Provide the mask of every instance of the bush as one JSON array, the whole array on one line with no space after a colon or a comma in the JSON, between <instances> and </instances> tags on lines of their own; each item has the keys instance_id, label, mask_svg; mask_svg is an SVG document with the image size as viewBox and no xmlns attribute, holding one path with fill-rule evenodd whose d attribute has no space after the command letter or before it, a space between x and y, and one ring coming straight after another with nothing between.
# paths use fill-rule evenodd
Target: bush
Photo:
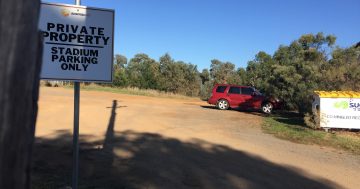
<instances>
[{"instance_id":1,"label":"bush","mask_svg":"<svg viewBox=\"0 0 360 189\"><path fill-rule=\"evenodd\" d=\"M201 86L200 93L200 99L203 100L208 100L211 96L213 85L211 82L208 81L204 83L205 84Z\"/></svg>"},{"instance_id":2,"label":"bush","mask_svg":"<svg viewBox=\"0 0 360 189\"><path fill-rule=\"evenodd\" d=\"M319 114L315 113L316 114L312 113L306 113L304 117L304 121L306 125L310 128L315 129L319 129L320 127L320 118Z\"/></svg>"}]
</instances>

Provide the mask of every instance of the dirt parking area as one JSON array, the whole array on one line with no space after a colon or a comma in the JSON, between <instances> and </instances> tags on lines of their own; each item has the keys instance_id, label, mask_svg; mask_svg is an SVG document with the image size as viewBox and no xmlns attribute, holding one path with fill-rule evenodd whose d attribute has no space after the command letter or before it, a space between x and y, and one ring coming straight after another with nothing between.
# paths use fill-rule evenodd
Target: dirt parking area
<instances>
[{"instance_id":1,"label":"dirt parking area","mask_svg":"<svg viewBox=\"0 0 360 189\"><path fill-rule=\"evenodd\" d=\"M194 99L186 100L124 95L104 92L81 91L80 133L81 137L80 154L80 188L192 188L218 189L223 188L247 188L251 189L270 188L276 189L301 188L358 188L360 183L360 157L338 150L312 145L302 145L278 139L261 131L262 117L251 112L227 111L216 110L205 102ZM71 185L72 157L73 91L69 89L41 87L33 163L33 188L62 188Z\"/></svg>"}]
</instances>

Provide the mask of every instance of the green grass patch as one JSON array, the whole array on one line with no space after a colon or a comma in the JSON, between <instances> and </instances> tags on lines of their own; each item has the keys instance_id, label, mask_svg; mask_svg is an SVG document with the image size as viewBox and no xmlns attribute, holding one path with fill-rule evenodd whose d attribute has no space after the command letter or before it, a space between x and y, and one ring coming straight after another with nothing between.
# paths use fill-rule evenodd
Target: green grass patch
<instances>
[{"instance_id":1,"label":"green grass patch","mask_svg":"<svg viewBox=\"0 0 360 189\"><path fill-rule=\"evenodd\" d=\"M308 144L315 144L323 146L327 146L345 150L352 152L352 153L360 155L360 136L355 136L347 135L343 133L338 133L334 132L332 133L328 133L324 131L316 130L307 127L304 123L302 118L298 117L289 117L275 116L265 117L262 127L265 132L272 134L277 137L283 139L289 140L297 143Z\"/></svg>"},{"instance_id":2,"label":"green grass patch","mask_svg":"<svg viewBox=\"0 0 360 189\"><path fill-rule=\"evenodd\" d=\"M191 97L183 95L165 92L149 89L130 88L130 87L125 88L121 88L105 86L98 85L94 84L89 84L91 85L81 85L81 90L90 91L98 91L109 92L114 93L131 95L144 96L154 97L165 98L184 99L195 100L199 100L199 97ZM73 86L71 85L66 85L65 88L73 88Z\"/></svg>"}]
</instances>

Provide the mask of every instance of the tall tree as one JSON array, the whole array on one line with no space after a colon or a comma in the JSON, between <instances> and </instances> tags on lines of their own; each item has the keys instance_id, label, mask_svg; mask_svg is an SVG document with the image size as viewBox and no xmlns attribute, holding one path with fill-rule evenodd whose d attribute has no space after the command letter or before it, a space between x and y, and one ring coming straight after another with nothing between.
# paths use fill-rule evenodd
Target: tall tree
<instances>
[{"instance_id":1,"label":"tall tree","mask_svg":"<svg viewBox=\"0 0 360 189\"><path fill-rule=\"evenodd\" d=\"M161 76L159 79L160 86L159 84L160 89L168 92L176 92L176 88L178 88L179 87L175 86L176 83L178 79L177 79L175 74L176 74L175 62L167 52L165 55L161 56L159 60L160 68L160 72Z\"/></svg>"},{"instance_id":2,"label":"tall tree","mask_svg":"<svg viewBox=\"0 0 360 189\"><path fill-rule=\"evenodd\" d=\"M114 75L113 81L113 85L122 87L127 86L128 82L127 74L125 70L125 66L127 63L127 59L126 57L122 55L116 54L114 58L114 62L113 77Z\"/></svg>"},{"instance_id":3,"label":"tall tree","mask_svg":"<svg viewBox=\"0 0 360 189\"><path fill-rule=\"evenodd\" d=\"M14 0L10 1L0 0L0 81L0 178L0 188L5 189L21 189L30 188L30 170L32 147L34 139L35 124L37 113L37 105L39 85L39 75L41 64L42 47L40 34L38 30L38 20L40 5L40 0Z\"/></svg>"},{"instance_id":4,"label":"tall tree","mask_svg":"<svg viewBox=\"0 0 360 189\"><path fill-rule=\"evenodd\" d=\"M125 56L118 54L116 54L114 58L114 65L115 65L119 68L124 68L127 63L127 58Z\"/></svg>"},{"instance_id":5,"label":"tall tree","mask_svg":"<svg viewBox=\"0 0 360 189\"><path fill-rule=\"evenodd\" d=\"M203 69L201 73L200 72L200 77L203 85L204 84L206 83L204 82L208 82L210 79L210 74L208 70L209 69Z\"/></svg>"},{"instance_id":6,"label":"tall tree","mask_svg":"<svg viewBox=\"0 0 360 189\"><path fill-rule=\"evenodd\" d=\"M127 67L127 73L129 81L130 86L146 89L157 89L158 87L159 67L159 63L149 57L148 55L144 54L136 54L135 57L131 59L128 66Z\"/></svg>"},{"instance_id":7,"label":"tall tree","mask_svg":"<svg viewBox=\"0 0 360 189\"><path fill-rule=\"evenodd\" d=\"M247 71L247 84L255 87L263 91L269 91L269 79L274 76L272 74L274 62L271 56L262 51L261 51L256 55L254 60L248 62Z\"/></svg>"},{"instance_id":8,"label":"tall tree","mask_svg":"<svg viewBox=\"0 0 360 189\"><path fill-rule=\"evenodd\" d=\"M348 48L343 49L339 48L335 49L332 54L332 58L329 63L324 66L324 73L321 81L327 81L322 83L322 89L335 90L349 90L360 91L360 47L355 46Z\"/></svg>"},{"instance_id":9,"label":"tall tree","mask_svg":"<svg viewBox=\"0 0 360 189\"><path fill-rule=\"evenodd\" d=\"M233 63L229 62L223 62L219 60L215 59L213 59L212 61L211 59L210 71L210 75L214 83L223 83L235 84L237 83L231 83L237 80L233 78L236 77L235 66Z\"/></svg>"},{"instance_id":10,"label":"tall tree","mask_svg":"<svg viewBox=\"0 0 360 189\"><path fill-rule=\"evenodd\" d=\"M201 83L199 74L196 66L192 64L186 63L182 61L176 61L172 59L170 55L166 53L166 54L161 57L159 61L160 67L159 89L168 92L177 93L190 96L198 96L200 88L200 83Z\"/></svg>"},{"instance_id":11,"label":"tall tree","mask_svg":"<svg viewBox=\"0 0 360 189\"><path fill-rule=\"evenodd\" d=\"M293 42L288 46L280 46L278 50L274 54L273 58L276 64L273 67L272 76L268 81L271 85L270 90L269 91L281 98L287 101L288 108L297 110L302 113L310 111L312 95L314 90L318 90L321 86L322 68L327 62L327 57L326 48L331 48L337 38L331 35L325 36L321 33L315 34L317 35L309 34L303 35L297 40Z\"/></svg>"},{"instance_id":12,"label":"tall tree","mask_svg":"<svg viewBox=\"0 0 360 189\"><path fill-rule=\"evenodd\" d=\"M249 85L248 82L246 69L244 68L238 68L237 73L236 73L238 76L240 80L240 83L238 84L245 85Z\"/></svg>"}]
</instances>

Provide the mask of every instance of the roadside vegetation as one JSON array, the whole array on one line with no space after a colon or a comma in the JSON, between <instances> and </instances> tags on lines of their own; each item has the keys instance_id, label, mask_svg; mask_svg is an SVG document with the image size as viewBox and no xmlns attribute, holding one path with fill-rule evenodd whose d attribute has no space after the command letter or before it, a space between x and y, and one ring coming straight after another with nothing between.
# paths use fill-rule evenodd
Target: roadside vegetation
<instances>
[{"instance_id":1,"label":"roadside vegetation","mask_svg":"<svg viewBox=\"0 0 360 189\"><path fill-rule=\"evenodd\" d=\"M129 61L125 56L117 54L114 58L113 84L102 84L97 87L92 86L86 88L108 91L150 96L174 96L179 95L193 97L199 97L204 100L209 98L214 84L230 84L254 86L262 92L284 100L286 110L299 112L305 118L307 125L315 129L319 127L316 123L316 119L310 110L314 91L319 90L333 91L339 90L360 91L360 42L349 47L340 47L336 45L336 37L332 35L326 35L320 32L316 34L305 34L287 45L282 45L271 55L261 51L256 54L253 60L249 61L246 68L236 68L233 63L216 59L211 60L209 67L199 71L196 65L179 60L174 60L169 54L165 54L156 60L143 53L134 55Z\"/></svg>"},{"instance_id":2,"label":"roadside vegetation","mask_svg":"<svg viewBox=\"0 0 360 189\"><path fill-rule=\"evenodd\" d=\"M129 60L125 56L119 55L115 55L114 70L114 81L111 87L149 89L195 97L199 97L204 100L208 99L214 84L230 84L254 86L262 92L269 95L270 94L286 101L286 109L299 112L304 115L308 112L308 117L311 116L311 111L312 95L315 90L347 90L360 91L360 43L344 48L336 45L336 37L332 35L326 35L322 33L315 34L306 34L301 36L288 45L280 45L278 49L271 55L261 51L256 54L254 59L248 62L247 67L243 68L236 68L234 63L214 59L209 62L209 67L200 71L195 64L175 60L168 54L163 55L157 61L145 54L138 54Z\"/></svg>"},{"instance_id":3,"label":"roadside vegetation","mask_svg":"<svg viewBox=\"0 0 360 189\"><path fill-rule=\"evenodd\" d=\"M261 128L267 133L272 134L277 137L283 139L298 143L307 144L316 144L322 146L327 146L349 151L355 154L360 155L360 132L349 132L337 131L325 132L321 130L315 130L307 126L304 122L302 117L295 116L281 115L275 115L264 118L264 122Z\"/></svg>"},{"instance_id":4,"label":"roadside vegetation","mask_svg":"<svg viewBox=\"0 0 360 189\"><path fill-rule=\"evenodd\" d=\"M82 84L81 86L81 90L90 91L101 91L115 93L132 95L143 96L155 97L162 98L186 99L199 99L196 97L191 97L179 94L177 94L161 91L150 89L141 89L134 87L119 88L108 86L104 86L93 84L87 84L89 85ZM64 85L65 88L73 88L73 86L71 85Z\"/></svg>"}]
</instances>

